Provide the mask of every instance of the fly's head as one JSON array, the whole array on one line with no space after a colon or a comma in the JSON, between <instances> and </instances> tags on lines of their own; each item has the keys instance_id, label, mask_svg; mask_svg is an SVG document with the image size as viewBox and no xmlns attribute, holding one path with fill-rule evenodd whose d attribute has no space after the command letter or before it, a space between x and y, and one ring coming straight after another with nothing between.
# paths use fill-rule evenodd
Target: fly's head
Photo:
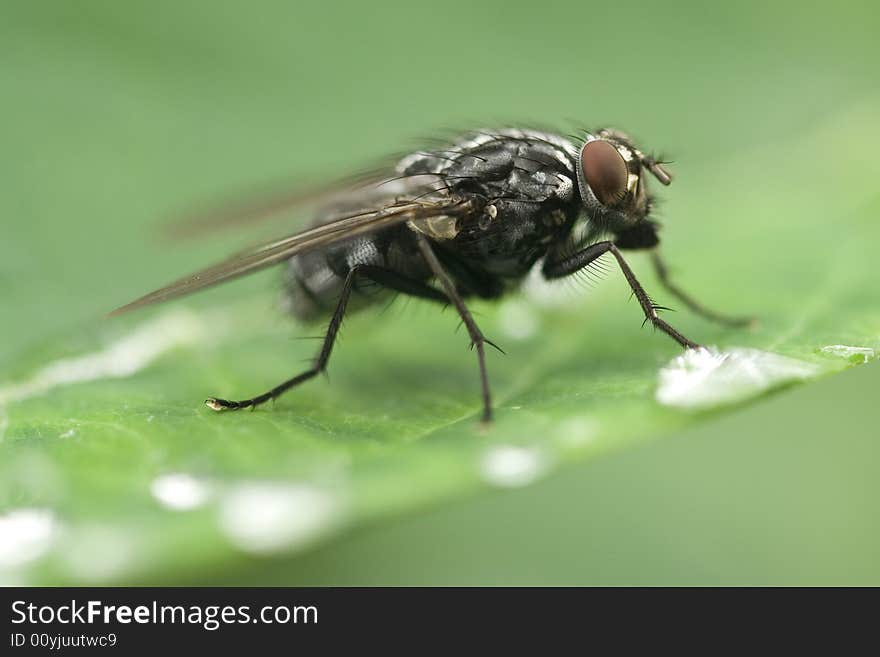
<instances>
[{"instance_id":1,"label":"fly's head","mask_svg":"<svg viewBox=\"0 0 880 657\"><path fill-rule=\"evenodd\" d=\"M600 226L615 233L621 233L633 229L646 218L650 210L650 199L647 187L647 173L651 175L664 185L669 185L672 179L670 173L663 165L638 149L624 133L613 129L603 129L593 134L587 134L577 160L577 172L580 194L589 218Z\"/></svg>"}]
</instances>

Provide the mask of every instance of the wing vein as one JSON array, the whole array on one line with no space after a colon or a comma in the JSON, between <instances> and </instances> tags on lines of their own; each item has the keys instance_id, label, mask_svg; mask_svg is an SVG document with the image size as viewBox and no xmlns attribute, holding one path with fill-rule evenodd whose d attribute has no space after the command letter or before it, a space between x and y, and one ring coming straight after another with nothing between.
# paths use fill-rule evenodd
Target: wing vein
<instances>
[{"instance_id":1,"label":"wing vein","mask_svg":"<svg viewBox=\"0 0 880 657\"><path fill-rule=\"evenodd\" d=\"M460 215L473 209L473 202L448 196L440 200L398 200L384 207L357 211L283 238L277 239L203 269L170 283L112 311L109 315L116 315L152 304L172 300L246 275L273 265L299 254L342 241L395 226L408 221L415 221L441 215Z\"/></svg>"}]
</instances>

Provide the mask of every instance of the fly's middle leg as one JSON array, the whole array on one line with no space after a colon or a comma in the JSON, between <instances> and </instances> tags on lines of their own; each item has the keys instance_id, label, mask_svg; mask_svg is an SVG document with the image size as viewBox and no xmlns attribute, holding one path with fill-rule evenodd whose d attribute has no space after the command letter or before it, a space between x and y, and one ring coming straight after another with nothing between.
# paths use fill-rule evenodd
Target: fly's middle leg
<instances>
[{"instance_id":1,"label":"fly's middle leg","mask_svg":"<svg viewBox=\"0 0 880 657\"><path fill-rule=\"evenodd\" d=\"M485 338L459 293L453 280L438 259L427 239L422 234L417 234L417 242L422 255L432 272L439 282L449 300L455 307L470 336L472 348L477 352L480 374L483 410L481 419L484 424L490 424L492 417L492 411L491 396L485 357L485 344L495 345Z\"/></svg>"}]
</instances>

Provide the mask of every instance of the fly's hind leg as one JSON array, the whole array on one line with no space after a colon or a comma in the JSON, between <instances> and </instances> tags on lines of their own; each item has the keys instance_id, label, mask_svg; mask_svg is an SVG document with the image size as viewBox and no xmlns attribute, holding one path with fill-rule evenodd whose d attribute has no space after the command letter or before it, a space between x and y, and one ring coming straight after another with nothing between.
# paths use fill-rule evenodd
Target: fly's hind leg
<instances>
[{"instance_id":1,"label":"fly's hind leg","mask_svg":"<svg viewBox=\"0 0 880 657\"><path fill-rule=\"evenodd\" d=\"M367 278L380 285L409 295L445 303L447 299L445 294L417 280L408 278L390 270L370 265L356 265L350 269L345 279L339 299L330 321L320 350L310 368L267 391L250 399L233 401L211 397L204 401L208 407L216 411L229 410L252 409L268 401L273 400L289 390L321 373L326 367L345 314L346 308L355 284L356 278L360 276Z\"/></svg>"}]
</instances>

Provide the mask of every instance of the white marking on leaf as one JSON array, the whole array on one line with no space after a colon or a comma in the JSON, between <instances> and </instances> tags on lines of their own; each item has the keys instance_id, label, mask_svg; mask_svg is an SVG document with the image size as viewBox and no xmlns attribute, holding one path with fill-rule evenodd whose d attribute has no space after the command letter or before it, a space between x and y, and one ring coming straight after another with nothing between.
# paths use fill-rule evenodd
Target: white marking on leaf
<instances>
[{"instance_id":1,"label":"white marking on leaf","mask_svg":"<svg viewBox=\"0 0 880 657\"><path fill-rule=\"evenodd\" d=\"M853 362L866 363L878 356L873 348L864 347L843 345L829 345L821 348L820 351L825 354L843 358Z\"/></svg>"},{"instance_id":2,"label":"white marking on leaf","mask_svg":"<svg viewBox=\"0 0 880 657\"><path fill-rule=\"evenodd\" d=\"M46 393L56 387L108 378L123 378L133 375L170 350L181 345L197 343L205 333L205 325L189 312L174 311L142 325L126 336L112 343L103 349L76 357L60 359L50 363L38 371L29 379L19 383L10 383L0 386L0 405L26 399Z\"/></svg>"},{"instance_id":3,"label":"white marking on leaf","mask_svg":"<svg viewBox=\"0 0 880 657\"><path fill-rule=\"evenodd\" d=\"M53 514L50 510L39 508L19 508L0 515L0 568L9 568L23 565L39 558L49 550L57 530L57 523Z\"/></svg>"},{"instance_id":4,"label":"white marking on leaf","mask_svg":"<svg viewBox=\"0 0 880 657\"><path fill-rule=\"evenodd\" d=\"M817 375L820 369L817 365L777 354L750 348L732 348L723 352L713 348L690 349L674 359L660 370L656 399L662 404L690 410L697 410L742 401L785 383L809 379Z\"/></svg>"},{"instance_id":5,"label":"white marking on leaf","mask_svg":"<svg viewBox=\"0 0 880 657\"><path fill-rule=\"evenodd\" d=\"M258 554L265 554L296 549L311 543L338 525L343 518L343 506L338 497L311 484L261 483L238 485L222 499L220 511L220 527L231 542L243 551Z\"/></svg>"},{"instance_id":6,"label":"white marking on leaf","mask_svg":"<svg viewBox=\"0 0 880 657\"><path fill-rule=\"evenodd\" d=\"M485 452L481 464L481 473L484 479L490 484L501 487L521 487L534 482L546 471L549 465L544 454L536 448L511 445L494 445Z\"/></svg>"},{"instance_id":7,"label":"white marking on leaf","mask_svg":"<svg viewBox=\"0 0 880 657\"><path fill-rule=\"evenodd\" d=\"M152 495L163 507L176 511L185 511L199 508L209 501L212 491L211 485L207 482L185 473L168 473L158 477L151 482L150 489Z\"/></svg>"}]
</instances>

